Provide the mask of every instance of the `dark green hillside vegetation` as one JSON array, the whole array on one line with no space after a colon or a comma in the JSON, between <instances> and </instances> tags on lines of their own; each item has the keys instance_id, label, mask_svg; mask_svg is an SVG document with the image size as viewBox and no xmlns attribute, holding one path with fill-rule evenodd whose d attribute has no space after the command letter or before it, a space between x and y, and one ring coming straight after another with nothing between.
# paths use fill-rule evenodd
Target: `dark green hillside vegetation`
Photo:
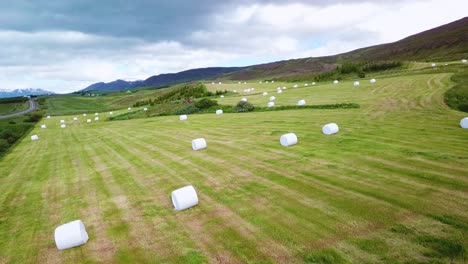
<instances>
[{"instance_id":1,"label":"dark green hillside vegetation","mask_svg":"<svg viewBox=\"0 0 468 264\"><path fill-rule=\"evenodd\" d=\"M457 84L446 92L444 99L446 104L452 108L459 111L468 112L468 70L465 66L465 70L458 73L452 76L452 80L457 83Z\"/></svg>"}]
</instances>

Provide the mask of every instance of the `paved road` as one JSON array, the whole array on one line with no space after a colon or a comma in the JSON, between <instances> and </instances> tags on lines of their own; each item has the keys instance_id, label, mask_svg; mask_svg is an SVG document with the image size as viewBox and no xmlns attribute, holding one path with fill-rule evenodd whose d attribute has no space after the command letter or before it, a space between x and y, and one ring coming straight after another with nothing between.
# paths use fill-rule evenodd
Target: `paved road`
<instances>
[{"instance_id":1,"label":"paved road","mask_svg":"<svg viewBox=\"0 0 468 264\"><path fill-rule=\"evenodd\" d=\"M0 114L0 119L3 119L12 117L22 115L33 111L37 108L36 101L35 103L34 99L29 99L29 108L23 111L14 113L13 114L5 115L1 116Z\"/></svg>"}]
</instances>

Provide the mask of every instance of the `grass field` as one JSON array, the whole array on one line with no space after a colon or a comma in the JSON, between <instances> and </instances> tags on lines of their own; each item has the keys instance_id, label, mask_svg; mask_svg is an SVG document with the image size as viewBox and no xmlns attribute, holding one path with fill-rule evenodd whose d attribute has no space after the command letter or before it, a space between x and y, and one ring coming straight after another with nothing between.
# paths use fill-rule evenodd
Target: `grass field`
<instances>
[{"instance_id":1,"label":"grass field","mask_svg":"<svg viewBox=\"0 0 468 264\"><path fill-rule=\"evenodd\" d=\"M0 115L6 115L22 111L28 109L29 105L28 101L24 101L26 102L8 103L0 103Z\"/></svg>"},{"instance_id":2,"label":"grass field","mask_svg":"<svg viewBox=\"0 0 468 264\"><path fill-rule=\"evenodd\" d=\"M276 95L278 105L296 104L297 100L305 99L309 105L351 102L362 105L359 109L316 110L312 109L221 115L190 115L188 121L181 122L174 116L86 124L83 119L73 123L70 116L45 119L29 134L39 134L39 141L33 142L26 138L0 162L0 263L301 263L463 263L467 261L468 229L468 130L459 128L459 120L467 114L449 109L443 102L444 92L452 86L449 72L378 78L374 86L363 80L360 87L353 87L350 80L336 86L329 84L287 89L279 96L275 91L280 84L255 84L255 94L245 96L256 105L266 105L269 96ZM75 219L83 219L91 239L84 246L60 252L55 247L53 231L56 226ZM184 211L174 211L170 199L171 190L191 184L198 190L200 205ZM296 146L282 147L279 143L280 135L294 131L300 140ZM332 136L323 136L321 126L333 121L340 126L340 132ZM208 149L196 152L191 150L191 139L206 137ZM244 95L223 98L219 103L234 104ZM67 119L67 129L59 129L59 119ZM266 98L261 95L264 89L270 93ZM231 90L239 85L225 85ZM41 130L40 124L46 124L48 128Z\"/></svg>"}]
</instances>

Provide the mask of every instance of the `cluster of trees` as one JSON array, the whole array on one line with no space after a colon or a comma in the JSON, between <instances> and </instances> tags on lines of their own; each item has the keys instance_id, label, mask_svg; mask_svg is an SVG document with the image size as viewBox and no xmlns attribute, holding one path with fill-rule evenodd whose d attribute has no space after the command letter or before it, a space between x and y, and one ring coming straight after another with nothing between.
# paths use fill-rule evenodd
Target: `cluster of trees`
<instances>
[{"instance_id":1,"label":"cluster of trees","mask_svg":"<svg viewBox=\"0 0 468 264\"><path fill-rule=\"evenodd\" d=\"M345 63L333 70L313 76L314 81L319 81L335 79L340 80L342 75L347 75L356 74L360 78L366 78L366 73L373 72L382 71L396 68L401 67L404 63L397 61L384 61L380 62L372 62L350 63Z\"/></svg>"}]
</instances>

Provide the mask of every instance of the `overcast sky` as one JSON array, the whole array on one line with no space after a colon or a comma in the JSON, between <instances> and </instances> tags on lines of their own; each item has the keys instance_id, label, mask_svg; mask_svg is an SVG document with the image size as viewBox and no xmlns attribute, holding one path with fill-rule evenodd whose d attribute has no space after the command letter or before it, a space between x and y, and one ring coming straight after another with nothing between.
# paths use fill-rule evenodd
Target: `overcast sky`
<instances>
[{"instance_id":1,"label":"overcast sky","mask_svg":"<svg viewBox=\"0 0 468 264\"><path fill-rule=\"evenodd\" d=\"M176 72L193 68L217 66L243 66L286 59L337 54L366 46L396 41L410 35L460 19L467 15L468 0L420 0L367 1L353 0L346 1L304 0L291 1L277 0L196 0L130 0L0 0L0 89L41 88L61 93L79 90L93 83L101 81L145 79L150 76L162 73Z\"/></svg>"}]
</instances>

